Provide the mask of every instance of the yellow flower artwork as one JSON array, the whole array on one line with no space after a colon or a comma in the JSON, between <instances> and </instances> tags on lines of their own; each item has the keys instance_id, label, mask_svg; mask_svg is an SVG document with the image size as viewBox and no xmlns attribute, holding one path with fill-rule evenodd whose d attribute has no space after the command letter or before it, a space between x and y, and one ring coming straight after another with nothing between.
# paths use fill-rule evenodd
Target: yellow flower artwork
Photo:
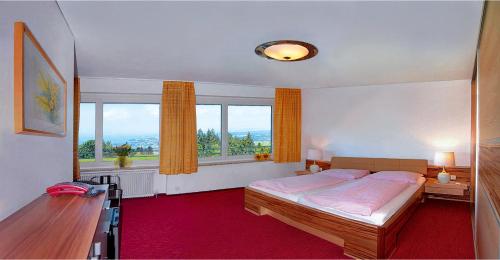
<instances>
[{"instance_id":1,"label":"yellow flower artwork","mask_svg":"<svg viewBox=\"0 0 500 260\"><path fill-rule=\"evenodd\" d=\"M58 123L58 112L60 104L59 97L60 87L45 73L39 70L36 82L40 92L35 98L36 101L41 111L47 114L49 120L53 123Z\"/></svg>"},{"instance_id":2,"label":"yellow flower artwork","mask_svg":"<svg viewBox=\"0 0 500 260\"><path fill-rule=\"evenodd\" d=\"M16 133L41 135L62 137L66 135L67 101L67 85L62 75L37 41L35 37L23 22L16 22L14 30L15 60L14 68L15 72L14 84L15 90L15 114L15 127Z\"/></svg>"}]
</instances>

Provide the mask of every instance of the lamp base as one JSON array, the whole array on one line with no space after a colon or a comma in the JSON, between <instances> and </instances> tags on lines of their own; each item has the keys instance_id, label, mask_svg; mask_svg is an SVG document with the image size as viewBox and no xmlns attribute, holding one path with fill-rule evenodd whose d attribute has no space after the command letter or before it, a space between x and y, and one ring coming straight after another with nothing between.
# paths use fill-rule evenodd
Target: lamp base
<instances>
[{"instance_id":1,"label":"lamp base","mask_svg":"<svg viewBox=\"0 0 500 260\"><path fill-rule=\"evenodd\" d=\"M444 184L448 183L450 180L450 174L444 171L443 171L438 174L437 178L439 182L439 183Z\"/></svg>"},{"instance_id":2,"label":"lamp base","mask_svg":"<svg viewBox=\"0 0 500 260\"><path fill-rule=\"evenodd\" d=\"M320 171L320 169L319 165L315 164L313 164L309 166L309 169L311 173L315 173Z\"/></svg>"}]
</instances>

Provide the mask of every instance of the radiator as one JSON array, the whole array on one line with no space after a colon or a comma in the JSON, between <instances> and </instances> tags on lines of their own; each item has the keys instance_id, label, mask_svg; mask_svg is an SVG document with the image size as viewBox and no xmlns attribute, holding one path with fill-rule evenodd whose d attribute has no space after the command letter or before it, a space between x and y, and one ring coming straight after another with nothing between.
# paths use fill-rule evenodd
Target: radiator
<instances>
[{"instance_id":1,"label":"radiator","mask_svg":"<svg viewBox=\"0 0 500 260\"><path fill-rule=\"evenodd\" d=\"M118 183L118 178L119 180L120 187L123 191L123 198L127 198L148 197L155 195L154 188L154 178L157 173L157 169L132 169L130 170L98 171L81 173L80 180L86 181L90 181L93 177L100 176L109 175L113 176L112 178L112 182Z\"/></svg>"}]
</instances>

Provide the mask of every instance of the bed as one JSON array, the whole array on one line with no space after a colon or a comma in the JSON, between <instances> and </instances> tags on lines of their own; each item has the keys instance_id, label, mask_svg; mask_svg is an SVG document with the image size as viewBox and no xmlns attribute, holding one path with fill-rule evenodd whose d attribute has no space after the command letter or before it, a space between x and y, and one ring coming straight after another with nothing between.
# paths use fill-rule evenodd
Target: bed
<instances>
[{"instance_id":1,"label":"bed","mask_svg":"<svg viewBox=\"0 0 500 260\"><path fill-rule=\"evenodd\" d=\"M405 197L400 199L396 208L387 219L383 219L378 222L372 222L337 212L329 211L313 205L309 205L287 199L249 187L245 188L245 209L257 215L268 215L288 224L338 245L344 247L344 254L356 258L388 258L396 247L398 235L401 229L408 220L422 199L424 186L422 180L419 185L411 191L405 190ZM331 168L352 169L366 169L374 172L386 170L397 170L417 172L426 175L427 171L427 160L406 159L365 158L343 157L332 157L331 162Z\"/></svg>"}]
</instances>

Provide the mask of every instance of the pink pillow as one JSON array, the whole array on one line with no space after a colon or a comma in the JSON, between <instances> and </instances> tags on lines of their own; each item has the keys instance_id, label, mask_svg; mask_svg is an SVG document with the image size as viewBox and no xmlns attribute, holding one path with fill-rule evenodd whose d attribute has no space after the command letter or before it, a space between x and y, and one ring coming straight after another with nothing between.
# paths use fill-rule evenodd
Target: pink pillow
<instances>
[{"instance_id":1,"label":"pink pillow","mask_svg":"<svg viewBox=\"0 0 500 260\"><path fill-rule=\"evenodd\" d=\"M348 180L357 179L363 177L369 174L369 170L349 169L327 169L329 170L322 171L321 174L324 174L329 176L338 178L343 179L350 179Z\"/></svg>"},{"instance_id":2,"label":"pink pillow","mask_svg":"<svg viewBox=\"0 0 500 260\"><path fill-rule=\"evenodd\" d=\"M367 177L368 178L383 180L395 181L413 184L417 183L418 178L422 177L422 174L413 172L405 171L379 171L381 172L374 173Z\"/></svg>"}]
</instances>

